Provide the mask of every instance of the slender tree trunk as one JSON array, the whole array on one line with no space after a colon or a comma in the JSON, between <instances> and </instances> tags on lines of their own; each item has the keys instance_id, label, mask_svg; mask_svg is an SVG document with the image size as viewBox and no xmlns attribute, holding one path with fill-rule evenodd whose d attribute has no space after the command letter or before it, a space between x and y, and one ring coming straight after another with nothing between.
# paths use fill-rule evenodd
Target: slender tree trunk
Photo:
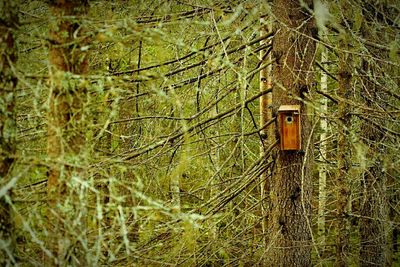
<instances>
[{"instance_id":1,"label":"slender tree trunk","mask_svg":"<svg viewBox=\"0 0 400 267\"><path fill-rule=\"evenodd\" d=\"M366 158L370 160L364 173L362 183L362 189L363 191L361 203L360 236L360 266L385 266L388 252L388 217L389 213L388 204L388 198L386 195L386 188L387 178L384 169L382 155L385 155L385 146L383 145L385 134L370 122L364 121L362 125L362 136L368 148ZM380 103L385 97L381 94L376 86L370 79L373 79L373 71L365 60L363 66L364 71L369 77L364 78L364 89L362 94L364 97L365 105L369 107L383 107L386 103ZM379 124L384 124L383 120L375 121Z\"/></svg>"},{"instance_id":2,"label":"slender tree trunk","mask_svg":"<svg viewBox=\"0 0 400 267\"><path fill-rule=\"evenodd\" d=\"M365 115L370 121L363 120L361 127L361 135L367 148L366 157L368 160L361 182L362 186L362 197L360 203L360 213L361 217L359 222L360 236L360 266L390 266L390 261L389 257L392 248L389 245L391 238L389 218L389 201L390 197L387 190L388 178L385 170L384 157L388 158L387 151L387 134L376 125L380 125L385 126L386 122L381 115L381 111L387 109L390 102L388 96L381 87L387 82L381 79L386 75L382 72L392 73L393 65L382 63L386 61L390 62L390 58L386 58L387 53L377 48L370 47L369 52L373 57L382 58L383 60L375 61L366 57L362 61L362 69L363 73L362 84L361 97L364 101L364 105L377 111L378 117L374 113ZM362 36L365 40L374 41L378 38L387 39L386 32L370 34L371 25L375 26L375 18L366 12L361 29ZM377 11L385 4L377 2L373 4ZM371 121L376 123L375 126Z\"/></svg>"},{"instance_id":3,"label":"slender tree trunk","mask_svg":"<svg viewBox=\"0 0 400 267\"><path fill-rule=\"evenodd\" d=\"M51 2L51 10L56 20L50 31L50 46L49 53L51 89L50 94L50 107L48 115L48 155L51 161L51 165L48 175L48 196L50 208L49 215L49 243L53 256L53 264L60 265L76 265L83 264L84 257L80 248L74 250L78 242L77 235L80 239L85 232L81 229L72 232L71 228L77 216L81 217L84 212L81 205L82 199L78 199L81 192L75 192L71 185L75 181L71 180L73 176L83 179L83 172L81 167L74 167L84 165L83 149L85 141L83 107L86 95L86 89L82 78L78 80L71 78L72 74L84 74L88 72L88 60L83 48L87 45L87 39L81 26L77 21L87 12L88 1L74 0L57 0ZM82 227L82 222L76 226ZM63 208L64 202L68 205ZM70 251L74 251L72 256Z\"/></svg>"},{"instance_id":4,"label":"slender tree trunk","mask_svg":"<svg viewBox=\"0 0 400 267\"><path fill-rule=\"evenodd\" d=\"M349 235L350 233L348 217L348 205L350 194L348 183L348 174L350 167L349 143L348 139L350 123L350 110L347 101L350 97L351 80L352 76L348 64L349 56L342 52L339 59L339 73L338 77L339 83L338 95L341 99L338 105L338 131L337 154L336 192L337 201L336 240L336 266L347 266L347 259L349 256Z\"/></svg>"},{"instance_id":5,"label":"slender tree trunk","mask_svg":"<svg viewBox=\"0 0 400 267\"><path fill-rule=\"evenodd\" d=\"M320 153L319 157L321 164L319 171L318 210L318 217L317 221L318 229L318 243L323 252L325 250L326 242L325 212L326 208L326 186L327 170L323 162L326 162L327 152L326 140L327 132L327 119L321 116L320 121L320 127L321 131L320 138ZM328 87L327 81L327 74L322 70L321 75L320 87L322 92L326 92ZM322 116L326 116L328 107L327 106L327 97L322 97L320 105ZM324 47L321 47L322 50L321 55L321 64L324 64L327 60L326 52Z\"/></svg>"},{"instance_id":6,"label":"slender tree trunk","mask_svg":"<svg viewBox=\"0 0 400 267\"><path fill-rule=\"evenodd\" d=\"M16 44L15 46L14 32L18 25L18 9L19 1L0 0L0 5L0 189L4 188L10 181L8 179L11 167L14 160L14 155L16 151L15 139L16 135L15 106L15 90L17 83L17 79L15 75L14 65L17 59ZM10 204L11 188L6 194L0 196L0 243L0 265L3 266L16 264L16 260L14 254L14 226Z\"/></svg>"},{"instance_id":7,"label":"slender tree trunk","mask_svg":"<svg viewBox=\"0 0 400 267\"><path fill-rule=\"evenodd\" d=\"M361 218L359 222L360 236L360 266L397 266L395 259L398 249L398 214L398 206L399 196L397 170L390 167L393 163L393 157L397 157L399 151L393 151L395 142L384 128L394 126L392 122L393 118L390 111L397 104L387 90L395 92L400 86L398 56L377 47L368 47L369 56L362 58L361 97L364 101L364 105L373 110L364 115L361 127L361 135L366 148L366 156L367 161L361 183L362 189L360 204L360 212ZM370 42L388 43L392 41L392 33L398 33L398 29L396 29L385 20L375 20L379 10L385 10L385 16L392 17L398 16L398 12L387 8L387 3L383 1L378 1L371 3L363 3L362 9L363 21L361 28L362 39ZM374 30L378 25L379 31Z\"/></svg>"},{"instance_id":8,"label":"slender tree trunk","mask_svg":"<svg viewBox=\"0 0 400 267\"><path fill-rule=\"evenodd\" d=\"M304 99L311 88L313 77L311 70L315 51L315 42L309 37L314 26L313 21L309 16L298 0L274 0L273 12L277 19L272 51L276 63L273 68L273 107L275 112L280 105L296 104L301 106L301 127L302 151L278 151L274 170L271 181L271 218L270 223L271 233L269 239L272 248L267 252L272 266L311 266L311 193L312 187L310 170L312 163L312 150L311 125L304 102L297 98ZM304 1L304 4L312 5L312 1Z\"/></svg>"},{"instance_id":9,"label":"slender tree trunk","mask_svg":"<svg viewBox=\"0 0 400 267\"><path fill-rule=\"evenodd\" d=\"M265 244L267 247L268 239L268 226L269 206L270 200L269 196L270 192L270 181L267 180L268 174L266 171L261 177L262 181L260 191L262 201L261 202L262 228ZM264 127L265 123L272 119L272 93L269 93L260 97L260 127ZM274 130L273 125L269 125L267 129L262 129L261 136L262 140L260 151L261 156L265 156L265 151L270 145L274 143ZM270 65L260 71L260 92L272 87L272 65ZM263 17L260 20L261 25L260 36L264 36L272 31L272 27L270 18L268 22ZM260 59L264 62L270 62L272 53L269 53L268 49L260 50ZM272 41L268 39L260 41L260 45L264 45Z\"/></svg>"}]
</instances>

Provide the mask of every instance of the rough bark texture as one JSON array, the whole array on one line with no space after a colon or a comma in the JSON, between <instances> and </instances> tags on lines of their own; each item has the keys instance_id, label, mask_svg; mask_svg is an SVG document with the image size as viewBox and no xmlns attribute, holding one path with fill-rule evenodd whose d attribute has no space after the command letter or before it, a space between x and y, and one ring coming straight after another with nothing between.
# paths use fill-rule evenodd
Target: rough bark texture
<instances>
[{"instance_id":1,"label":"rough bark texture","mask_svg":"<svg viewBox=\"0 0 400 267\"><path fill-rule=\"evenodd\" d=\"M386 82L380 77L394 75L391 64L384 64L385 60L390 62L386 52L379 49L371 47L368 52L372 55L374 59L366 57L363 59L361 68L363 72L362 83L361 97L364 101L364 105L379 112L364 115L369 119L369 121L363 120L361 127L361 136L367 150L365 156L367 160L366 167L361 183L360 218L359 224L360 238L360 266L391 266L390 249L389 242L393 242L390 237L389 202L390 195L387 189L387 180L386 167L384 163L384 158L387 157L388 137L386 131L376 126L379 125L386 126L387 121L378 115L380 111L390 109L390 99L381 86L386 86ZM361 29L362 37L366 40L373 42L381 42L388 39L386 31L384 31L374 33L370 31L376 26L375 10L367 9L363 9L364 20ZM385 4L376 1L373 8L377 10L385 7ZM387 12L388 17L397 16L397 14ZM375 60L375 58L383 60Z\"/></svg>"},{"instance_id":2,"label":"rough bark texture","mask_svg":"<svg viewBox=\"0 0 400 267\"><path fill-rule=\"evenodd\" d=\"M367 170L363 177L364 187L361 210L360 231L361 242L360 253L360 266L385 266L387 247L387 236L388 212L386 200L386 196L384 195L386 178L381 167L382 162L378 160ZM370 130L368 134L372 134ZM369 130L364 128L367 132Z\"/></svg>"},{"instance_id":3,"label":"rough bark texture","mask_svg":"<svg viewBox=\"0 0 400 267\"><path fill-rule=\"evenodd\" d=\"M272 51L276 63L273 68L273 108L275 113L280 105L297 104L301 106L302 138L302 151L277 151L276 164L272 177L271 186L271 200L272 208L270 224L271 230L270 238L271 248L268 254L272 266L311 266L311 193L312 189L310 167L311 167L312 149L306 145L310 139L311 129L306 107L298 98L304 99L311 87L313 81L313 77L310 72L314 58L315 48L315 42L309 38L314 27L313 22L305 9L301 7L300 1L274 0L273 12L277 19ZM310 6L313 1L303 1Z\"/></svg>"},{"instance_id":4,"label":"rough bark texture","mask_svg":"<svg viewBox=\"0 0 400 267\"><path fill-rule=\"evenodd\" d=\"M262 202L261 201L262 227L262 231L265 238L264 238L266 246L268 242L268 225L270 210L270 197L269 199L270 191L269 170L260 176L262 181L260 191ZM264 126L269 121L272 119L272 92L260 97L260 127ZM270 145L274 143L274 131L272 123L266 129L262 129L261 134L262 141L260 149L260 155L265 156L265 151ZM272 65L270 65L260 71L260 91L263 91L272 88ZM260 36L264 36L272 31L271 19L267 22L265 18L260 18L261 25ZM271 55L269 48L260 51L260 58L263 64L271 61ZM264 45L271 42L269 39L260 42L260 45Z\"/></svg>"},{"instance_id":5,"label":"rough bark texture","mask_svg":"<svg viewBox=\"0 0 400 267\"><path fill-rule=\"evenodd\" d=\"M14 156L16 149L15 141L16 131L16 126L14 110L15 104L15 90L17 83L17 79L13 70L13 65L16 63L17 55L14 38L14 32L18 25L18 1L1 0L0 3L0 189L8 182L8 175L12 164L14 160ZM7 199L12 194L9 191L6 195L0 198L0 242L2 243L0 247L0 266L15 264L14 249L14 241L13 232L14 228L11 208Z\"/></svg>"},{"instance_id":6,"label":"rough bark texture","mask_svg":"<svg viewBox=\"0 0 400 267\"><path fill-rule=\"evenodd\" d=\"M50 108L48 116L48 155L51 161L48 177L48 197L50 206L49 231L49 245L53 253L53 264L59 265L70 264L68 265L84 264L77 245L76 237L68 236L75 231L66 232L66 228L71 228L71 225L66 225L74 219L75 213L80 212L79 216L82 216L82 208L75 206L83 204L78 198L79 192L74 193L70 185L72 175L82 178L82 169L72 166L83 166L82 158L84 139L83 105L85 101L86 90L82 79L76 80L71 78L71 74L86 74L88 69L87 53L81 50L87 43L87 39L79 22L81 15L85 14L88 6L88 1L70 0L51 1L51 9L55 19L55 24L51 25L50 36L50 48L49 52L51 89L50 94ZM60 208L67 199L72 210L68 211L67 207ZM82 231L76 234L83 235ZM82 227L81 223L76 227Z\"/></svg>"},{"instance_id":7,"label":"rough bark texture","mask_svg":"<svg viewBox=\"0 0 400 267\"><path fill-rule=\"evenodd\" d=\"M389 226L388 217L389 213L388 204L388 200L386 194L386 188L387 178L384 170L384 166L382 157L385 153L385 147L383 144L385 136L384 132L369 122L364 121L362 125L362 136L364 141L368 148L366 158L370 161L367 165L362 182L362 189L360 229L360 266L385 266L388 250L388 234ZM386 98L379 91L369 77L364 78L364 89L363 96L366 106L379 108L385 105L385 103L379 103ZM363 66L365 73L373 74L373 70L369 70L369 64L364 61ZM379 125L385 122L374 119Z\"/></svg>"},{"instance_id":8,"label":"rough bark texture","mask_svg":"<svg viewBox=\"0 0 400 267\"><path fill-rule=\"evenodd\" d=\"M349 144L348 133L350 125L350 111L349 106L346 100L350 98L351 78L352 78L351 73L347 64L348 57L344 55L341 55L339 65L339 72L338 76L339 84L338 96L345 101L340 101L338 105L338 132L337 155L336 191L337 202L336 239L336 266L348 266L346 258L349 256L349 233L348 210L348 205L350 193L348 186L348 174L350 166Z\"/></svg>"}]
</instances>

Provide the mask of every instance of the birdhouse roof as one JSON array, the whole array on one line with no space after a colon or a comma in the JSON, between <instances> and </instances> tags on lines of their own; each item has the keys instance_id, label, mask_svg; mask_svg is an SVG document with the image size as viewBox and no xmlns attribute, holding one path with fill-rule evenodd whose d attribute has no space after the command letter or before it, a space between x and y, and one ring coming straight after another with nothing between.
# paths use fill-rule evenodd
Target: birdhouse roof
<instances>
[{"instance_id":1,"label":"birdhouse roof","mask_svg":"<svg viewBox=\"0 0 400 267\"><path fill-rule=\"evenodd\" d=\"M300 112L300 105L281 105L278 110L278 112Z\"/></svg>"}]
</instances>

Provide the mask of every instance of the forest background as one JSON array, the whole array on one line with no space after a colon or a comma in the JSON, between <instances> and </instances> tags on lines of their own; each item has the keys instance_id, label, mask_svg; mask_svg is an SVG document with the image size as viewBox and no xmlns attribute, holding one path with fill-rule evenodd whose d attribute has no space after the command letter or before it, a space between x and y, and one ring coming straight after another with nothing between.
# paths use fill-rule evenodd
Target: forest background
<instances>
[{"instance_id":1,"label":"forest background","mask_svg":"<svg viewBox=\"0 0 400 267\"><path fill-rule=\"evenodd\" d=\"M49 1L14 1L0 0L0 265L11 266L371 266L395 266L400 263L399 246L400 186L399 182L400 90L400 8L397 0L332 0L216 1L200 0L142 1L138 0L102 1L55 0ZM300 109L300 149L292 151L281 150L281 126L278 110L281 105L298 105Z\"/></svg>"}]
</instances>

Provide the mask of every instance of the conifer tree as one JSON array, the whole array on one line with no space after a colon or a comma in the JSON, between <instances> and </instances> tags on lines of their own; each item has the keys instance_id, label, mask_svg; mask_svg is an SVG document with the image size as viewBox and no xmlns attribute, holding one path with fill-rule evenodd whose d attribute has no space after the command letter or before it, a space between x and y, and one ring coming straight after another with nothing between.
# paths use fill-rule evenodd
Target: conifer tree
<instances>
[{"instance_id":1,"label":"conifer tree","mask_svg":"<svg viewBox=\"0 0 400 267\"><path fill-rule=\"evenodd\" d=\"M271 230L269 240L272 246L270 259L273 266L311 266L311 193L312 181L310 172L312 165L312 144L310 120L305 103L306 97L312 88L313 76L311 72L315 50L315 42L310 38L314 27L313 21L305 8L297 1L275 0L273 4L273 13L276 18L276 27L273 42L272 55L275 60L273 67L273 106L276 112L280 105L301 105L301 151L277 151L275 167L271 181L271 202L272 206L270 226ZM310 6L312 1L303 1Z\"/></svg>"}]
</instances>

